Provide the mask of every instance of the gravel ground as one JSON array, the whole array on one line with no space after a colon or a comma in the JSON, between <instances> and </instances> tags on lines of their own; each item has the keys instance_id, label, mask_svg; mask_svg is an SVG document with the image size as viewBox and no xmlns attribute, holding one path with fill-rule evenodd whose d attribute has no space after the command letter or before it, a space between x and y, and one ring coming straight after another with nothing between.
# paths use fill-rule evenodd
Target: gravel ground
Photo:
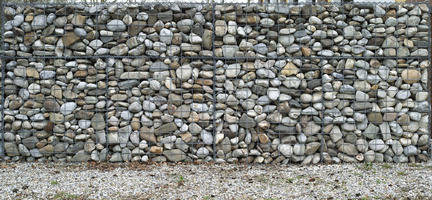
<instances>
[{"instance_id":1,"label":"gravel ground","mask_svg":"<svg viewBox=\"0 0 432 200\"><path fill-rule=\"evenodd\" d=\"M350 164L303 166L238 165L216 164L187 165L181 164L146 164L134 163L117 165L111 164L97 164L93 163L81 164L26 163L0 163L0 199L402 199L432 199L432 163L414 164Z\"/></svg>"}]
</instances>

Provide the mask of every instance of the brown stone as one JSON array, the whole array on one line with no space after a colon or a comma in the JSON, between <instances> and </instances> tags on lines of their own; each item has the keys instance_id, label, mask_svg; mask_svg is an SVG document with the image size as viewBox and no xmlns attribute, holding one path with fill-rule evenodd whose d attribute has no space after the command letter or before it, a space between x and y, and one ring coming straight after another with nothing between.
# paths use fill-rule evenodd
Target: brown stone
<instances>
[{"instance_id":1,"label":"brown stone","mask_svg":"<svg viewBox=\"0 0 432 200\"><path fill-rule=\"evenodd\" d=\"M51 88L51 95L58 99L62 99L62 89L61 87L57 85L53 85Z\"/></svg>"},{"instance_id":2,"label":"brown stone","mask_svg":"<svg viewBox=\"0 0 432 200\"><path fill-rule=\"evenodd\" d=\"M185 133L180 135L180 136L184 142L188 143L189 142L192 140L192 134L188 132Z\"/></svg>"},{"instance_id":3,"label":"brown stone","mask_svg":"<svg viewBox=\"0 0 432 200\"><path fill-rule=\"evenodd\" d=\"M133 131L136 131L140 129L140 122L138 118L133 118L131 122L131 126Z\"/></svg>"},{"instance_id":4,"label":"brown stone","mask_svg":"<svg viewBox=\"0 0 432 200\"><path fill-rule=\"evenodd\" d=\"M282 70L281 69L281 74L287 76L297 75L299 72L299 70L293 63L289 62L289 64L288 62Z\"/></svg>"},{"instance_id":5,"label":"brown stone","mask_svg":"<svg viewBox=\"0 0 432 200\"><path fill-rule=\"evenodd\" d=\"M398 113L384 113L383 118L384 121L386 121L390 122L396 120L397 114Z\"/></svg>"},{"instance_id":6,"label":"brown stone","mask_svg":"<svg viewBox=\"0 0 432 200\"><path fill-rule=\"evenodd\" d=\"M267 135L265 134L259 134L258 137L261 144L266 144L270 141Z\"/></svg>"},{"instance_id":7,"label":"brown stone","mask_svg":"<svg viewBox=\"0 0 432 200\"><path fill-rule=\"evenodd\" d=\"M256 79L256 76L255 72L248 72L248 73L242 76L242 79L246 82L252 81L252 80Z\"/></svg>"},{"instance_id":8,"label":"brown stone","mask_svg":"<svg viewBox=\"0 0 432 200\"><path fill-rule=\"evenodd\" d=\"M25 22L32 22L34 18L34 16L32 15L26 15L25 20Z\"/></svg>"},{"instance_id":9,"label":"brown stone","mask_svg":"<svg viewBox=\"0 0 432 200\"><path fill-rule=\"evenodd\" d=\"M301 47L302 54L305 56L310 56L311 54L311 49L307 47Z\"/></svg>"},{"instance_id":10,"label":"brown stone","mask_svg":"<svg viewBox=\"0 0 432 200\"><path fill-rule=\"evenodd\" d=\"M421 73L418 71L414 69L406 69L402 72L401 76L404 82L408 84L412 84L418 82L421 78Z\"/></svg>"},{"instance_id":11,"label":"brown stone","mask_svg":"<svg viewBox=\"0 0 432 200\"><path fill-rule=\"evenodd\" d=\"M410 123L410 119L409 115L405 114L403 114L398 118L397 123L398 121L399 125L404 126L408 126Z\"/></svg>"},{"instance_id":12,"label":"brown stone","mask_svg":"<svg viewBox=\"0 0 432 200\"><path fill-rule=\"evenodd\" d=\"M39 150L41 154L47 156L47 155L51 155L54 151L54 147L50 144L49 144L45 146Z\"/></svg>"},{"instance_id":13,"label":"brown stone","mask_svg":"<svg viewBox=\"0 0 432 200\"><path fill-rule=\"evenodd\" d=\"M146 142L156 143L157 141L153 131L147 127L143 126L142 128L141 126L140 133L140 139L143 140L148 141Z\"/></svg>"},{"instance_id":14,"label":"brown stone","mask_svg":"<svg viewBox=\"0 0 432 200\"><path fill-rule=\"evenodd\" d=\"M150 148L150 151L151 153L160 154L163 152L163 147L153 146Z\"/></svg>"},{"instance_id":15,"label":"brown stone","mask_svg":"<svg viewBox=\"0 0 432 200\"><path fill-rule=\"evenodd\" d=\"M71 46L73 44L80 39L78 36L76 36L74 32L68 32L64 34L62 38L64 46L67 47Z\"/></svg>"},{"instance_id":16,"label":"brown stone","mask_svg":"<svg viewBox=\"0 0 432 200\"><path fill-rule=\"evenodd\" d=\"M131 36L135 36L140 32L142 31L146 24L146 22L142 21L136 21L132 22L132 23L129 28L129 33Z\"/></svg>"},{"instance_id":17,"label":"brown stone","mask_svg":"<svg viewBox=\"0 0 432 200\"><path fill-rule=\"evenodd\" d=\"M48 121L45 127L44 126L44 130L48 133L52 133L54 127L54 123L52 121Z\"/></svg>"},{"instance_id":18,"label":"brown stone","mask_svg":"<svg viewBox=\"0 0 432 200\"><path fill-rule=\"evenodd\" d=\"M368 121L375 124L379 124L383 123L383 118L381 113L377 112L372 112L368 114Z\"/></svg>"},{"instance_id":19,"label":"brown stone","mask_svg":"<svg viewBox=\"0 0 432 200\"><path fill-rule=\"evenodd\" d=\"M279 112L282 113L289 113L290 111L290 106L288 102L282 102L284 103L280 103L278 107Z\"/></svg>"},{"instance_id":20,"label":"brown stone","mask_svg":"<svg viewBox=\"0 0 432 200\"><path fill-rule=\"evenodd\" d=\"M24 44L27 46L31 45L35 40L36 42L37 36L38 35L34 32L28 32L30 33L26 33L24 36Z\"/></svg>"},{"instance_id":21,"label":"brown stone","mask_svg":"<svg viewBox=\"0 0 432 200\"><path fill-rule=\"evenodd\" d=\"M73 17L72 22L72 24L76 26L83 26L86 20L86 16L80 15L81 14L77 14Z\"/></svg>"},{"instance_id":22,"label":"brown stone","mask_svg":"<svg viewBox=\"0 0 432 200\"><path fill-rule=\"evenodd\" d=\"M26 72L27 77L38 79L39 79L39 75L38 71L34 68L28 68L27 67Z\"/></svg>"},{"instance_id":23,"label":"brown stone","mask_svg":"<svg viewBox=\"0 0 432 200\"><path fill-rule=\"evenodd\" d=\"M79 70L75 72L74 77L82 78L87 76L87 71L83 70Z\"/></svg>"},{"instance_id":24,"label":"brown stone","mask_svg":"<svg viewBox=\"0 0 432 200\"><path fill-rule=\"evenodd\" d=\"M44 101L43 106L47 112L59 112L60 110L60 106L55 100L52 99Z\"/></svg>"}]
</instances>

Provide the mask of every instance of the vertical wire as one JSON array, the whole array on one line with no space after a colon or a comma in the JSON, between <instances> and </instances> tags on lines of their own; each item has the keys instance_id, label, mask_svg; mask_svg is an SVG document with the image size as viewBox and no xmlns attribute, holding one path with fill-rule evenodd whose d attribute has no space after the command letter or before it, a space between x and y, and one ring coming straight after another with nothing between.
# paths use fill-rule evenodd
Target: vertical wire
<instances>
[{"instance_id":1,"label":"vertical wire","mask_svg":"<svg viewBox=\"0 0 432 200\"><path fill-rule=\"evenodd\" d=\"M1 63L2 76L1 81L1 90L2 88L1 95L1 127L0 132L1 136L0 153L0 157L1 157L5 156L4 139L5 128L3 127L5 126L4 119L4 109L5 103L4 105L5 99L5 75L6 59L3 58L4 50L5 47L4 42L4 26L5 22L4 9L4 3L3 0L0 4L1 21L0 26L1 24L0 30L1 28L1 47L0 51Z\"/></svg>"},{"instance_id":2,"label":"vertical wire","mask_svg":"<svg viewBox=\"0 0 432 200\"><path fill-rule=\"evenodd\" d=\"M212 118L213 126L213 161L216 161L216 135L217 131L216 126L216 110L217 112L216 106L217 102L216 101L217 94L216 93L216 65L215 46L215 29L216 31L215 22L215 4L213 1L212 6L212 26L213 24L212 31L212 50L213 70L213 114Z\"/></svg>"},{"instance_id":3,"label":"vertical wire","mask_svg":"<svg viewBox=\"0 0 432 200\"><path fill-rule=\"evenodd\" d=\"M428 141L427 147L428 145L428 150L429 158L432 158L432 145L431 141L432 133L432 124L431 126L432 120L432 114L431 105L432 96L431 98L432 85L431 81L430 81L432 77L432 71L430 67L432 61L432 57L431 50L432 52L431 36L432 38L431 29L432 24L431 19L431 5L429 0L426 4L427 4L428 10L427 15L428 13L428 22L427 24L429 25L428 30L428 56L429 66L427 66L426 70L428 71L427 88L428 96L427 100L428 104L428 130L429 134Z\"/></svg>"}]
</instances>

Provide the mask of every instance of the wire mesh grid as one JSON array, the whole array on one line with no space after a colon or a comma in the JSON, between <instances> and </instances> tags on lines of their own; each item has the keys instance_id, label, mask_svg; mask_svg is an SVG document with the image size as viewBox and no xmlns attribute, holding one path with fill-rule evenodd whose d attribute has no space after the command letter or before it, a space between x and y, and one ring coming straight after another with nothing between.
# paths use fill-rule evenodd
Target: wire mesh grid
<instances>
[{"instance_id":1,"label":"wire mesh grid","mask_svg":"<svg viewBox=\"0 0 432 200\"><path fill-rule=\"evenodd\" d=\"M2 66L2 145L6 151L5 159L49 160L56 161L192 161L199 160L221 162L267 163L368 162L401 162L426 160L430 149L429 97L427 76L430 63L430 31L429 6L425 4L345 4L294 5L290 4L251 4L149 3L132 4L97 4L86 6L79 4L66 5L58 4L2 4L8 11L1 13L4 22Z\"/></svg>"}]
</instances>

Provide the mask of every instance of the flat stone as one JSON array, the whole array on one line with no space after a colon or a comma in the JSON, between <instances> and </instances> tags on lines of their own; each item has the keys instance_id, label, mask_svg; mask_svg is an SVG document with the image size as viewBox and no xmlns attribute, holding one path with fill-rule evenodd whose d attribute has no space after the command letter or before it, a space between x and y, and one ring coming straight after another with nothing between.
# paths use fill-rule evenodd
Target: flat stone
<instances>
[{"instance_id":1,"label":"flat stone","mask_svg":"<svg viewBox=\"0 0 432 200\"><path fill-rule=\"evenodd\" d=\"M97 113L92 117L91 122L92 127L96 130L104 130L105 128L105 122L104 115L101 113Z\"/></svg>"},{"instance_id":2,"label":"flat stone","mask_svg":"<svg viewBox=\"0 0 432 200\"><path fill-rule=\"evenodd\" d=\"M386 145L383 140L379 139L373 139L375 140L371 140L369 143L369 148L374 151L379 151L383 150L386 146Z\"/></svg>"},{"instance_id":3,"label":"flat stone","mask_svg":"<svg viewBox=\"0 0 432 200\"><path fill-rule=\"evenodd\" d=\"M106 26L108 30L113 31L125 31L127 27L126 26L123 21L115 19L108 22Z\"/></svg>"},{"instance_id":4,"label":"flat stone","mask_svg":"<svg viewBox=\"0 0 432 200\"><path fill-rule=\"evenodd\" d=\"M154 131L156 136L167 134L171 134L178 129L177 128L176 123L172 122L170 123L165 124L158 128Z\"/></svg>"},{"instance_id":5,"label":"flat stone","mask_svg":"<svg viewBox=\"0 0 432 200\"><path fill-rule=\"evenodd\" d=\"M239 125L244 128L252 128L256 126L256 123L253 118L250 117L245 114L243 114L241 118L239 120Z\"/></svg>"}]
</instances>

